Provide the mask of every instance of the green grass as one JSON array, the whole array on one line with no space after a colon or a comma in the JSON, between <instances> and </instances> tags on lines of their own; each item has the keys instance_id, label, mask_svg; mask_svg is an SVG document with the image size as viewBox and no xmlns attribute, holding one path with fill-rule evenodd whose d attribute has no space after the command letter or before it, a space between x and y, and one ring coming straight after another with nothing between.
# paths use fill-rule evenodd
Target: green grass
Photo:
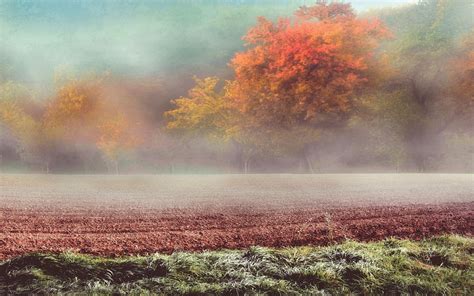
<instances>
[{"instance_id":1,"label":"green grass","mask_svg":"<svg viewBox=\"0 0 474 296\"><path fill-rule=\"evenodd\" d=\"M171 255L154 254L156 255L116 258L103 258L71 253L53 254L30 254L0 263L0 294L71 294L104 295L116 294L139 295L158 294L181 295L207 295L211 294L230 295L338 295L342 294L399 295L468 295L474 291L474 238L451 235L416 241L390 239L373 243L360 243L351 241L326 247L296 247L280 249L253 247L247 250L227 250L196 253L178 252Z\"/></svg>"}]
</instances>

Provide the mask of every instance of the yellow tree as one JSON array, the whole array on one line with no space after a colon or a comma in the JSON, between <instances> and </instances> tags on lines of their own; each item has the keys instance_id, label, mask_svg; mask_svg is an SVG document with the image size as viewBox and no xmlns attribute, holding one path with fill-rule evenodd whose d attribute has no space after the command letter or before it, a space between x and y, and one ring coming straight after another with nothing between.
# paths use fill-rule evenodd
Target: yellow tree
<instances>
[{"instance_id":1,"label":"yellow tree","mask_svg":"<svg viewBox=\"0 0 474 296\"><path fill-rule=\"evenodd\" d=\"M43 111L43 106L32 99L31 95L27 89L20 85L12 82L7 82L1 85L0 98L0 120L10 131L16 138L19 144L19 154L24 161L42 165L44 171L49 174L50 164L58 139L44 129L44 122L41 115Z\"/></svg>"},{"instance_id":2,"label":"yellow tree","mask_svg":"<svg viewBox=\"0 0 474 296\"><path fill-rule=\"evenodd\" d=\"M97 136L95 131L100 113L104 106L104 101L102 93L103 83L103 79L96 77L83 79L73 79L64 81L59 87L56 94L48 104L44 115L45 127L51 133L62 134L69 143L75 141L94 140Z\"/></svg>"},{"instance_id":3,"label":"yellow tree","mask_svg":"<svg viewBox=\"0 0 474 296\"><path fill-rule=\"evenodd\" d=\"M302 149L310 134L312 138L317 137L316 130L301 126L294 126L282 129L278 126L263 126L259 120L240 111L237 107L232 95L232 81L226 81L222 87L218 88L219 80L216 76L202 79L195 78L196 85L189 91L188 96L171 101L177 107L165 113L168 120L167 128L185 136L203 136L213 141L235 144L240 151L242 162L242 169L248 173L251 161L258 156L278 156L290 154L296 149Z\"/></svg>"},{"instance_id":4,"label":"yellow tree","mask_svg":"<svg viewBox=\"0 0 474 296\"><path fill-rule=\"evenodd\" d=\"M121 153L136 147L144 133L138 115L133 113L129 105L125 104L123 100L107 93L105 77L92 76L79 79L62 79L55 95L44 105L32 111L27 109L33 104L18 94L14 95L5 90L13 89L11 85L3 91L0 103L0 119L12 132L17 138L21 144L23 155L43 163L46 171L48 172L56 148L60 144L64 147L93 147L102 153L109 169L111 162L118 173L118 157Z\"/></svg>"},{"instance_id":5,"label":"yellow tree","mask_svg":"<svg viewBox=\"0 0 474 296\"><path fill-rule=\"evenodd\" d=\"M194 76L195 85L188 93L188 97L181 97L171 101L176 106L171 110L164 113L167 120L167 130L171 131L178 136L179 141L187 141L199 137L203 137L212 142L223 144L231 143L235 132L234 126L236 113L231 107L225 97L225 88L218 89L219 78L215 77L208 77L201 80Z\"/></svg>"},{"instance_id":6,"label":"yellow tree","mask_svg":"<svg viewBox=\"0 0 474 296\"><path fill-rule=\"evenodd\" d=\"M11 129L12 133L20 140L23 145L28 146L34 145L33 144L34 135L38 133L39 126L36 120L31 116L26 113L21 107L16 104L12 102L0 102L0 117L2 121L7 127Z\"/></svg>"},{"instance_id":7,"label":"yellow tree","mask_svg":"<svg viewBox=\"0 0 474 296\"><path fill-rule=\"evenodd\" d=\"M96 147L102 154L109 170L113 170L118 174L119 166L119 158L120 154L137 146L142 135L141 126L137 115L133 114L123 101L108 93L107 77L92 76L81 79L67 79L58 90L56 95L49 105L45 115L46 129L53 134L63 135L65 141L70 145L87 143Z\"/></svg>"},{"instance_id":8,"label":"yellow tree","mask_svg":"<svg viewBox=\"0 0 474 296\"><path fill-rule=\"evenodd\" d=\"M8 127L18 140L20 144L20 154L23 159L37 163L41 163L45 172L49 173L50 169L50 165L54 151L55 146L58 140L56 134L49 133L44 127L44 123L40 118L38 119L29 114L19 105L13 102L0 102L0 120Z\"/></svg>"},{"instance_id":9,"label":"yellow tree","mask_svg":"<svg viewBox=\"0 0 474 296\"><path fill-rule=\"evenodd\" d=\"M196 84L189 92L187 97L181 97L171 101L177 107L165 113L165 117L168 119L167 128L185 134L197 134L218 140L228 140L232 132L234 111L228 103L225 96L225 90L218 91L216 88L219 81L218 77L209 77L202 79L194 78Z\"/></svg>"},{"instance_id":10,"label":"yellow tree","mask_svg":"<svg viewBox=\"0 0 474 296\"><path fill-rule=\"evenodd\" d=\"M60 79L58 81L58 86L55 95L48 102L44 111L43 118L43 132L50 137L60 139L62 145L78 154L84 162L84 169L89 158L94 155L94 150L98 150L95 144L98 136L98 120L100 111L103 107L104 102L103 97L103 85L104 77L91 76L91 77ZM82 159L84 155L88 155L86 159Z\"/></svg>"},{"instance_id":11,"label":"yellow tree","mask_svg":"<svg viewBox=\"0 0 474 296\"><path fill-rule=\"evenodd\" d=\"M139 145L141 141L140 134L138 130L139 125L138 123L134 124L122 114L119 113L111 115L105 115L105 118L102 118L98 126L99 136L96 143L98 148L102 151L107 163L112 165L116 174L119 174L119 155L122 153L135 148ZM109 166L108 165L110 171L110 165Z\"/></svg>"}]
</instances>

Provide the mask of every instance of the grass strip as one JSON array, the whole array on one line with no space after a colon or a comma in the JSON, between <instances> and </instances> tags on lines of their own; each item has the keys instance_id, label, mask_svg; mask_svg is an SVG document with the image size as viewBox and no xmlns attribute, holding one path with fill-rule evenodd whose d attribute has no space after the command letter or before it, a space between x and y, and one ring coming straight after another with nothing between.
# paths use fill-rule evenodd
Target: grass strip
<instances>
[{"instance_id":1,"label":"grass strip","mask_svg":"<svg viewBox=\"0 0 474 296\"><path fill-rule=\"evenodd\" d=\"M392 238L377 242L363 243L348 241L341 244L322 247L303 246L278 249L255 247L244 250L225 250L194 253L190 252L176 252L170 255L159 254L113 258L106 258L75 253L47 254L34 253L0 262L0 294L17 295L45 294L92 295L289 295L335 295L348 294L379 295L383 294L396 295L468 295L474 291L474 238L453 235L445 235L419 241L401 240Z\"/></svg>"}]
</instances>

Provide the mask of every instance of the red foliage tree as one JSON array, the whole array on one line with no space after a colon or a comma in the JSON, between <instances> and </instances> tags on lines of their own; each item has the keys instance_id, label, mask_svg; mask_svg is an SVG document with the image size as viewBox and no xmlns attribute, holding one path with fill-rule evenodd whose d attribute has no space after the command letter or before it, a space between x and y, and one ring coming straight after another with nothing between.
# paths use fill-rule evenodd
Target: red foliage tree
<instances>
[{"instance_id":1,"label":"red foliage tree","mask_svg":"<svg viewBox=\"0 0 474 296\"><path fill-rule=\"evenodd\" d=\"M277 125L286 126L304 123L318 125L332 123L348 116L353 107L353 96L356 91L368 85L376 70L374 52L380 40L387 38L390 34L379 20L357 19L349 4L334 3L328 4L324 1L319 1L314 7L301 7L295 14L295 20L279 19L276 23L261 17L256 26L252 28L244 38L248 47L246 51L236 54L230 63L235 71L236 80L231 89L237 108L257 118L259 122L273 126Z\"/></svg>"}]
</instances>

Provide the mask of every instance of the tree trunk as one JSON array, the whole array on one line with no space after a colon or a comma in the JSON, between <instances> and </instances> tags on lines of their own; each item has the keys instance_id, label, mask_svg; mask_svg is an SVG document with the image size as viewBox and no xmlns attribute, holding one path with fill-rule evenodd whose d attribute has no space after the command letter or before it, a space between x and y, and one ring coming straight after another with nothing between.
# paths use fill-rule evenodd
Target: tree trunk
<instances>
[{"instance_id":1,"label":"tree trunk","mask_svg":"<svg viewBox=\"0 0 474 296\"><path fill-rule=\"evenodd\" d=\"M310 174L314 174L314 170L312 162L307 152L305 150L304 155L304 157L306 161L307 167Z\"/></svg>"},{"instance_id":2,"label":"tree trunk","mask_svg":"<svg viewBox=\"0 0 474 296\"><path fill-rule=\"evenodd\" d=\"M115 170L115 174L118 175L119 173L119 167L118 160L115 160L114 162Z\"/></svg>"},{"instance_id":3,"label":"tree trunk","mask_svg":"<svg viewBox=\"0 0 474 296\"><path fill-rule=\"evenodd\" d=\"M82 162L83 172L85 174L89 173L88 172L88 163L87 165L86 161L83 160Z\"/></svg>"},{"instance_id":4,"label":"tree trunk","mask_svg":"<svg viewBox=\"0 0 474 296\"><path fill-rule=\"evenodd\" d=\"M419 153L415 158L415 162L418 172L420 172L422 173L426 171L426 165L425 156L421 153Z\"/></svg>"},{"instance_id":5,"label":"tree trunk","mask_svg":"<svg viewBox=\"0 0 474 296\"><path fill-rule=\"evenodd\" d=\"M247 158L244 161L244 174L247 174L249 172L250 164L251 157Z\"/></svg>"}]
</instances>

